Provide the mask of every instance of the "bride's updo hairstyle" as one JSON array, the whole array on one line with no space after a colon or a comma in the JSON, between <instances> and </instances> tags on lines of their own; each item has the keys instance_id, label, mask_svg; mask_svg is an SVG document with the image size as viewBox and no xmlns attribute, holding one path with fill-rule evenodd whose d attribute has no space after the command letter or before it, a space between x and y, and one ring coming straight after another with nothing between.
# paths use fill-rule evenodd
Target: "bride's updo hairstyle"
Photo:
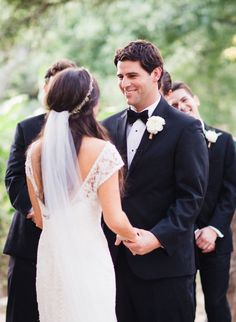
<instances>
[{"instance_id":1,"label":"bride's updo hairstyle","mask_svg":"<svg viewBox=\"0 0 236 322\"><path fill-rule=\"evenodd\" d=\"M97 83L93 76L84 68L67 68L56 75L53 79L47 94L45 97L45 103L49 110L53 110L57 112L68 111L70 115L69 120L70 127L77 152L79 151L82 137L85 136L94 137L107 140L108 136L105 129L95 120L94 113L94 107L97 106L100 94L100 91Z\"/></svg>"}]
</instances>

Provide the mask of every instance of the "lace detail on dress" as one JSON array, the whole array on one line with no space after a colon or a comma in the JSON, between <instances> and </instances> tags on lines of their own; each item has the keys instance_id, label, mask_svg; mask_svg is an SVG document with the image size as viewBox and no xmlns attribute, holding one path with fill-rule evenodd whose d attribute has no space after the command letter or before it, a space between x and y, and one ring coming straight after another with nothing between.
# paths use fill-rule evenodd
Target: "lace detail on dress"
<instances>
[{"instance_id":1,"label":"lace detail on dress","mask_svg":"<svg viewBox=\"0 0 236 322\"><path fill-rule=\"evenodd\" d=\"M39 204L42 216L46 218L48 218L49 217L48 212L44 204L43 199L43 193L40 192L36 183L35 180L32 163L32 152L34 143L32 143L32 144L27 151L27 153L25 165L25 172L27 177L30 181L33 187L34 191L35 194Z\"/></svg>"},{"instance_id":2,"label":"lace detail on dress","mask_svg":"<svg viewBox=\"0 0 236 322\"><path fill-rule=\"evenodd\" d=\"M35 143L32 143L27 152L27 155L25 165L25 169L26 175L30 180L33 186L35 192L35 196L36 195L38 199L39 197L39 193L38 188L35 181L33 172L32 163L32 148L34 144Z\"/></svg>"},{"instance_id":3,"label":"lace detail on dress","mask_svg":"<svg viewBox=\"0 0 236 322\"><path fill-rule=\"evenodd\" d=\"M86 179L82 186L82 191L83 197L92 198L97 198L97 191L100 185L106 181L110 177L124 165L120 155L114 145L109 142L107 142L94 164L91 169Z\"/></svg>"}]
</instances>

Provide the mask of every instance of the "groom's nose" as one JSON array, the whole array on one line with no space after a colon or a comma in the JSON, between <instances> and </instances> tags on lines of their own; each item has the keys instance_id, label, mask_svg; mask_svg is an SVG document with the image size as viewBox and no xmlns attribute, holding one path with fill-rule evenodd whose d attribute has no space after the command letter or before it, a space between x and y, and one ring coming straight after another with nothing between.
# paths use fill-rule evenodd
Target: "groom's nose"
<instances>
[{"instance_id":1,"label":"groom's nose","mask_svg":"<svg viewBox=\"0 0 236 322\"><path fill-rule=\"evenodd\" d=\"M123 77L122 82L121 80L121 84L122 88L125 88L129 86L130 85L130 81L127 77Z\"/></svg>"}]
</instances>

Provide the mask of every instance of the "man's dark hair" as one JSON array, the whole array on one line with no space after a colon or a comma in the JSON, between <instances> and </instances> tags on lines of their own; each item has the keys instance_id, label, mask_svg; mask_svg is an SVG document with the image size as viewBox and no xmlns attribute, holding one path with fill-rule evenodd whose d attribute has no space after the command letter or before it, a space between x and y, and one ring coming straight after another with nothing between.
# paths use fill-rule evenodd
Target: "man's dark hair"
<instances>
[{"instance_id":1,"label":"man's dark hair","mask_svg":"<svg viewBox=\"0 0 236 322\"><path fill-rule=\"evenodd\" d=\"M173 92L177 90L182 89L186 90L186 92L188 92L193 98L194 96L194 95L192 91L188 85L187 85L183 82L175 82L172 84L172 88L171 88Z\"/></svg>"},{"instance_id":2,"label":"man's dark hair","mask_svg":"<svg viewBox=\"0 0 236 322\"><path fill-rule=\"evenodd\" d=\"M160 52L159 49L150 42L143 40L137 40L131 42L126 46L124 48L120 49L117 50L114 59L114 63L117 67L118 61L127 61L125 60L134 61L139 61L142 68L150 74L155 68L160 67L163 72L163 60ZM160 87L162 74L158 82L159 89Z\"/></svg>"},{"instance_id":3,"label":"man's dark hair","mask_svg":"<svg viewBox=\"0 0 236 322\"><path fill-rule=\"evenodd\" d=\"M45 81L45 83L48 83L51 77L56 75L59 72L67 68L75 68L77 67L76 63L67 59L60 59L49 68L46 73L44 77Z\"/></svg>"}]
</instances>

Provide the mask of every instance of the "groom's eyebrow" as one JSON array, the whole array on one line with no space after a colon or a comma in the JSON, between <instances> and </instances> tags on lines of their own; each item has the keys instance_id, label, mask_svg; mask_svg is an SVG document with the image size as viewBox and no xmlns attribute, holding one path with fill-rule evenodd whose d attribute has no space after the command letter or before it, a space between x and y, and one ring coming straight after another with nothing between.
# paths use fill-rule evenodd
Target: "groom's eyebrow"
<instances>
[{"instance_id":1,"label":"groom's eyebrow","mask_svg":"<svg viewBox=\"0 0 236 322\"><path fill-rule=\"evenodd\" d=\"M128 73L124 74L126 75L121 74L117 74L117 77L120 78L125 77L123 76L132 77L137 76L140 74L136 72L130 72Z\"/></svg>"},{"instance_id":2,"label":"groom's eyebrow","mask_svg":"<svg viewBox=\"0 0 236 322\"><path fill-rule=\"evenodd\" d=\"M128 74L126 75L130 77L139 75L139 73L135 72L126 73Z\"/></svg>"}]
</instances>

